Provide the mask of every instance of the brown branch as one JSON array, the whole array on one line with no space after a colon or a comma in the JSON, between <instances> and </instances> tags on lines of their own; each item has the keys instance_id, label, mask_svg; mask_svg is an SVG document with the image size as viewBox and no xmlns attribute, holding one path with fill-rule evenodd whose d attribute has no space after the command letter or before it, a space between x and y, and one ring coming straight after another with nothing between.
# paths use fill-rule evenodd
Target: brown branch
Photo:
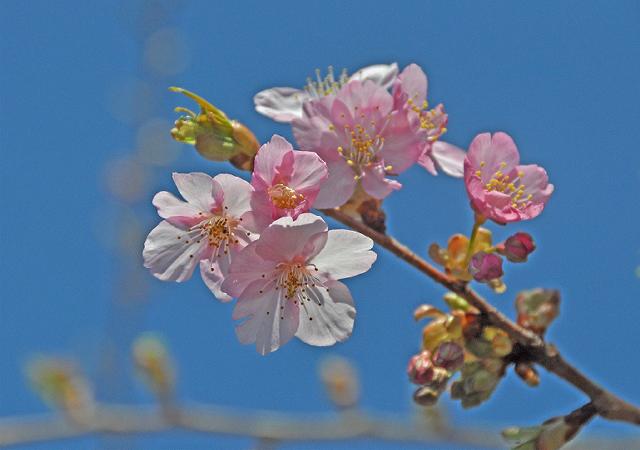
<instances>
[{"instance_id":1,"label":"brown branch","mask_svg":"<svg viewBox=\"0 0 640 450\"><path fill-rule=\"evenodd\" d=\"M612 393L604 389L566 361L553 345L547 343L538 335L520 326L508 318L472 289L467 283L461 282L439 270L390 236L377 232L358 220L336 209L321 210L326 215L371 238L374 242L390 251L447 289L460 295L481 312L491 324L504 330L516 342L520 343L536 362L585 393L591 400L599 415L610 420L622 421L634 424L640 425L640 409L616 396Z\"/></svg>"}]
</instances>

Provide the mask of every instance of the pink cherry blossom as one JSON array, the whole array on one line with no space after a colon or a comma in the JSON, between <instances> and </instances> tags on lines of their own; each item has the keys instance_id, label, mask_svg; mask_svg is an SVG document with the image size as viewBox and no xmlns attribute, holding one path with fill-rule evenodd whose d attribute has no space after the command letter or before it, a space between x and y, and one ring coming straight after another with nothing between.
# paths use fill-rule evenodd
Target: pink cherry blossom
<instances>
[{"instance_id":1,"label":"pink cherry blossom","mask_svg":"<svg viewBox=\"0 0 640 450\"><path fill-rule=\"evenodd\" d=\"M448 116L445 112L442 103L431 109L427 101L427 77L423 70L416 64L409 64L400 74L394 82L393 88L394 105L395 109L406 108L413 114L417 116L416 124L424 131L425 142L418 163L435 176L437 173L436 166L447 174L456 177L463 177L463 163L465 154L463 150L453 145L439 140L441 136L446 130Z\"/></svg>"},{"instance_id":2,"label":"pink cherry blossom","mask_svg":"<svg viewBox=\"0 0 640 450\"><path fill-rule=\"evenodd\" d=\"M548 183L547 173L542 167L535 165L519 165L519 155L516 145L510 136L502 132L498 132L492 135L488 133L479 134L472 142L464 162L464 178L467 192L473 207L477 213L498 223L505 223L531 219L540 214L554 189L553 185Z\"/></svg>"},{"instance_id":3,"label":"pink cherry blossom","mask_svg":"<svg viewBox=\"0 0 640 450\"><path fill-rule=\"evenodd\" d=\"M173 178L180 193L186 201L182 201L169 192L160 192L154 196L153 203L164 220L150 232L145 242L143 252L144 264L158 279L182 282L190 278L195 268L199 264L202 277L205 283L220 301L228 301L232 298L221 291L220 287L232 261L239 251L257 237L244 223L250 221L250 202L253 189L248 182L229 174L219 174L213 178L203 173L174 173Z\"/></svg>"},{"instance_id":4,"label":"pink cherry blossom","mask_svg":"<svg viewBox=\"0 0 640 450\"><path fill-rule=\"evenodd\" d=\"M346 340L351 334L354 322L355 309L352 297L347 287L337 280L367 272L377 257L371 250L373 244L372 240L357 232L345 230L327 230L327 224L319 217L310 213L303 213L295 220L287 216L278 219L263 231L260 238L247 246L235 258L221 288L228 294L239 299L233 313L233 318L242 321L236 328L238 338L243 344L255 343L258 352L264 355L278 349L294 336L311 345L326 346Z\"/></svg>"},{"instance_id":5,"label":"pink cherry blossom","mask_svg":"<svg viewBox=\"0 0 640 450\"><path fill-rule=\"evenodd\" d=\"M254 100L256 111L276 121L288 123L295 119L303 117L303 105L306 101L334 95L341 86L352 80L370 80L386 89L390 87L398 73L398 64L379 64L365 67L359 70L349 78L345 70L335 79L333 69L329 67L328 73L323 79L318 69L316 73L316 81L309 78L304 89L298 89L290 87L278 87L265 90L255 95Z\"/></svg>"},{"instance_id":6,"label":"pink cherry blossom","mask_svg":"<svg viewBox=\"0 0 640 450\"><path fill-rule=\"evenodd\" d=\"M320 190L320 186L328 177L327 166L316 153L303 151L294 151L290 143L279 135L274 135L271 140L260 148L254 160L254 168L251 183L254 189L251 204L257 222L260 228L264 228L274 220L284 216L289 216L294 219L311 208Z\"/></svg>"},{"instance_id":7,"label":"pink cherry blossom","mask_svg":"<svg viewBox=\"0 0 640 450\"><path fill-rule=\"evenodd\" d=\"M410 118L406 109L394 110L394 98L385 88L369 80L351 80L335 94L305 103L303 118L293 120L293 133L302 150L316 151L327 164L329 171L329 180L322 186L316 202L317 207L328 208L341 206L351 197L358 183L370 195L379 199L400 188L401 184L387 176L402 173L417 161L423 150L424 137L421 129L410 122Z\"/></svg>"}]
</instances>

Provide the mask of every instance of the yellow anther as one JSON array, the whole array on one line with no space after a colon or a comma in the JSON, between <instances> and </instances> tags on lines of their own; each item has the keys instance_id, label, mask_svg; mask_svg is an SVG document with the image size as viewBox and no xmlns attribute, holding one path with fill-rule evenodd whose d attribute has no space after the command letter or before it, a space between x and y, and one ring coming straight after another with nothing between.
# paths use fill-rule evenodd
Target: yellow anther
<instances>
[{"instance_id":1,"label":"yellow anther","mask_svg":"<svg viewBox=\"0 0 640 450\"><path fill-rule=\"evenodd\" d=\"M292 209L300 205L305 199L304 195L298 193L293 189L283 184L279 183L268 189L268 194L273 205L282 209Z\"/></svg>"}]
</instances>

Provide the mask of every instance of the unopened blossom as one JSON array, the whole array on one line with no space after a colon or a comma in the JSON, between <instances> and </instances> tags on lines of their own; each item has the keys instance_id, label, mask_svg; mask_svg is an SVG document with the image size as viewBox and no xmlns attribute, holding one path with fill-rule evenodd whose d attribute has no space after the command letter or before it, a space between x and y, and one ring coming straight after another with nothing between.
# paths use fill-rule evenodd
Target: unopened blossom
<instances>
[{"instance_id":1,"label":"unopened blossom","mask_svg":"<svg viewBox=\"0 0 640 450\"><path fill-rule=\"evenodd\" d=\"M498 132L492 135L488 133L479 134L472 142L464 162L464 178L467 192L473 207L477 213L498 223L505 223L531 219L540 214L553 191L554 186L548 183L547 173L542 167L535 165L519 165L519 152L512 138L504 132Z\"/></svg>"},{"instance_id":2,"label":"unopened blossom","mask_svg":"<svg viewBox=\"0 0 640 450\"><path fill-rule=\"evenodd\" d=\"M414 123L424 131L424 145L418 163L434 175L438 174L436 168L440 168L446 174L457 177L462 177L465 152L461 149L451 144L438 140L447 130L448 117L442 104L438 104L435 108L430 108L427 99L427 91L428 83L426 75L422 69L416 64L410 64L402 71L394 82L393 89L394 105L395 109L406 108L415 116Z\"/></svg>"},{"instance_id":3,"label":"unopened blossom","mask_svg":"<svg viewBox=\"0 0 640 450\"><path fill-rule=\"evenodd\" d=\"M518 232L508 238L501 244L497 246L498 251L506 257L509 261L518 263L527 261L528 257L536 248L532 237L528 233L522 232Z\"/></svg>"},{"instance_id":4,"label":"unopened blossom","mask_svg":"<svg viewBox=\"0 0 640 450\"><path fill-rule=\"evenodd\" d=\"M329 177L322 187L317 200L317 207L328 208L341 206L351 197L358 183L368 195L381 200L394 190L401 188L401 184L389 177L403 172L416 162L423 150L423 130L412 125L409 113L406 109L395 110L392 96L385 88L369 80L351 80L338 90L336 94L305 103L303 118L293 120L293 133L301 149L317 152L328 165Z\"/></svg>"},{"instance_id":5,"label":"unopened blossom","mask_svg":"<svg viewBox=\"0 0 640 450\"><path fill-rule=\"evenodd\" d=\"M351 80L370 80L386 89L390 87L398 74L398 68L397 63L391 64L380 64L364 67L351 76L344 70L336 76L332 67L328 68L328 73L323 79L320 70L316 70L316 80L307 79L307 85L302 89L290 87L277 87L264 90L255 95L254 100L256 111L276 121L288 123L297 118L303 118L303 106L306 101L334 95L346 83Z\"/></svg>"},{"instance_id":6,"label":"unopened blossom","mask_svg":"<svg viewBox=\"0 0 640 450\"><path fill-rule=\"evenodd\" d=\"M481 251L472 256L469 266L469 271L475 280L481 282L486 282L500 278L503 274L502 263L502 259L498 254Z\"/></svg>"},{"instance_id":7,"label":"unopened blossom","mask_svg":"<svg viewBox=\"0 0 640 450\"><path fill-rule=\"evenodd\" d=\"M327 166L315 152L294 151L292 145L284 138L274 135L270 141L262 146L256 155L251 183L254 189L251 204L256 219L261 229L265 227L274 220L284 216L289 216L294 219L311 208L320 190L320 186L328 177Z\"/></svg>"},{"instance_id":8,"label":"unopened blossom","mask_svg":"<svg viewBox=\"0 0 640 450\"><path fill-rule=\"evenodd\" d=\"M232 298L221 291L220 286L233 259L240 250L258 236L253 233L251 222L250 202L253 189L248 182L229 174L219 174L213 178L203 173L173 173L173 180L185 201L179 199L169 192L159 192L153 199L153 203L163 221L149 233L144 245L143 257L145 265L158 279L181 282L190 278L196 266L200 265L200 272L205 283L220 301L228 301Z\"/></svg>"},{"instance_id":9,"label":"unopened blossom","mask_svg":"<svg viewBox=\"0 0 640 450\"><path fill-rule=\"evenodd\" d=\"M244 344L255 343L258 352L264 355L276 350L295 336L310 345L327 346L346 340L351 334L355 315L354 303L348 288L338 280L367 272L377 257L372 250L372 240L357 232L345 230L327 230L327 224L319 217L310 213L302 213L296 219L286 216L275 221L261 233L261 237L246 247L235 257L222 288L226 293L238 299L232 318L242 321L235 330L239 339Z\"/></svg>"},{"instance_id":10,"label":"unopened blossom","mask_svg":"<svg viewBox=\"0 0 640 450\"><path fill-rule=\"evenodd\" d=\"M413 356L409 361L407 372L409 379L413 384L422 385L427 384L433 378L434 366L431 360L431 352L424 350L423 351Z\"/></svg>"}]
</instances>

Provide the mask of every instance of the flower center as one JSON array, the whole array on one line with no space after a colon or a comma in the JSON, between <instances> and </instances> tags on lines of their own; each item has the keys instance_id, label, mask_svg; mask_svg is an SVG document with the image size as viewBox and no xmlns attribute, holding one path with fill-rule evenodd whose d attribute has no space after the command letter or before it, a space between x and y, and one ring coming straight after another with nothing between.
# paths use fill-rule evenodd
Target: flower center
<instances>
[{"instance_id":1,"label":"flower center","mask_svg":"<svg viewBox=\"0 0 640 450\"><path fill-rule=\"evenodd\" d=\"M239 240L235 237L234 233L239 221L231 217L223 215L212 215L190 229L190 231L199 231L199 235L195 237L199 243L201 239L206 239L209 246L214 249L214 255L227 254L230 245L239 243Z\"/></svg>"},{"instance_id":2,"label":"flower center","mask_svg":"<svg viewBox=\"0 0 640 450\"><path fill-rule=\"evenodd\" d=\"M276 279L276 290L282 290L285 300L294 300L294 304L300 302L301 306L305 300L308 301L314 300L319 304L321 303L311 288L319 287L324 287L323 283L312 273L319 270L313 265L307 265L299 263L282 263L277 266L279 273Z\"/></svg>"},{"instance_id":3,"label":"flower center","mask_svg":"<svg viewBox=\"0 0 640 450\"><path fill-rule=\"evenodd\" d=\"M280 183L268 188L268 195L273 205L282 209L293 209L299 206L305 199L304 195L285 185Z\"/></svg>"},{"instance_id":4,"label":"flower center","mask_svg":"<svg viewBox=\"0 0 640 450\"><path fill-rule=\"evenodd\" d=\"M361 178L363 169L376 160L376 155L383 147L385 138L375 131L375 121L370 122L372 129L366 128L360 124L353 126L345 124L344 129L347 140L347 145L337 147L338 153L343 157L348 165L354 170L356 179Z\"/></svg>"},{"instance_id":5,"label":"flower center","mask_svg":"<svg viewBox=\"0 0 640 450\"><path fill-rule=\"evenodd\" d=\"M493 174L484 187L487 192L499 192L511 196L511 207L518 209L522 209L528 205L532 198L532 194L526 194L526 186L520 181L524 174L521 170L514 179L510 179L510 175L502 173L502 170L507 166L506 162L501 162L497 171ZM481 169L476 171L476 175L482 179L483 170ZM486 163L482 160L480 167L484 167Z\"/></svg>"},{"instance_id":6,"label":"flower center","mask_svg":"<svg viewBox=\"0 0 640 450\"><path fill-rule=\"evenodd\" d=\"M313 98L321 98L336 93L348 80L348 75L346 69L342 70L337 80L334 77L333 66L328 66L328 73L323 79L321 76L321 71L316 68L316 80L312 80L311 77L307 78L307 84L304 89Z\"/></svg>"},{"instance_id":7,"label":"flower center","mask_svg":"<svg viewBox=\"0 0 640 450\"><path fill-rule=\"evenodd\" d=\"M429 105L425 99L421 106L417 106L411 98L406 102L410 109L418 114L420 121L420 127L427 131L427 139L431 142L435 141L443 134L447 131L447 116L444 112L443 107L441 104L432 109L428 109Z\"/></svg>"}]
</instances>

